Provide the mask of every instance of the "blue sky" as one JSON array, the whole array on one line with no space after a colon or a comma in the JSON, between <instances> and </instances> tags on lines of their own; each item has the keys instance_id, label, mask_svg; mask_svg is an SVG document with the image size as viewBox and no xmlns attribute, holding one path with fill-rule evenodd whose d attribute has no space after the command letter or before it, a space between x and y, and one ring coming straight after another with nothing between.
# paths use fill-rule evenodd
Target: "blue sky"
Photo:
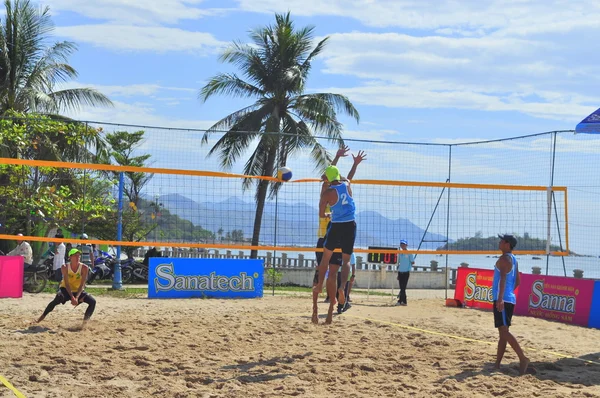
<instances>
[{"instance_id":1,"label":"blue sky","mask_svg":"<svg viewBox=\"0 0 600 398\"><path fill-rule=\"evenodd\" d=\"M47 0L42 3L51 7L56 26L55 39L75 41L80 49L69 61L79 72L79 78L69 86L95 87L115 102L115 108L81 110L68 115L82 120L189 128L207 128L226 115L249 104L251 100L215 97L202 104L197 98L199 91L212 75L235 70L218 62L218 54L233 40L248 41L248 30L274 22L274 13L291 11L297 26L315 25L316 38L331 36L327 48L314 64L307 88L311 92L325 91L346 94L362 114L360 125L343 118L346 138L375 139L415 142L450 143L511 137L554 130L570 129L600 105L599 53L595 51L600 33L600 3L589 0L573 2L540 0L436 1L396 0L237 0ZM551 141L546 137L479 147L462 147L453 152L453 182L548 185ZM555 185L569 185L571 235L575 250L591 253L598 237L600 218L596 205L600 187L597 177L579 171L599 168L600 139L564 134L557 140L560 164ZM447 176L447 148L372 145L365 147L370 155L356 178L377 178L444 182ZM208 161L194 133L179 132L177 138L165 137L164 131L146 131L152 135L145 147L158 167L218 170L215 159ZM316 176L304 153L291 163L296 179ZM211 191L216 201L239 193L239 185L223 184L219 191ZM382 207L385 203L364 201L361 209ZM163 194L172 187L168 185L152 188ZM483 228L475 225L464 236ZM497 232L496 225L487 225L491 233ZM239 163L232 171L241 171Z\"/></svg>"},{"instance_id":2,"label":"blue sky","mask_svg":"<svg viewBox=\"0 0 600 398\"><path fill-rule=\"evenodd\" d=\"M411 141L429 141L498 138L558 129L569 129L598 106L598 57L593 50L600 25L600 10L596 2L582 0L572 4L561 1L469 1L333 0L326 3L318 0L235 0L231 1L191 0L48 0L41 3L51 7L56 25L56 38L77 42L80 50L70 59L81 75L75 85L96 87L117 103L115 109L86 109L72 115L85 119L139 124L204 128L228 113L249 102L216 97L203 105L197 98L198 91L211 75L231 68L217 61L220 50L232 40L246 40L249 29L273 22L273 13L290 10L298 26L315 25L317 37L330 36L332 41L315 64L308 85L309 90L339 92L349 96L361 113L360 125L344 120L349 137L373 137Z\"/></svg>"}]
</instances>

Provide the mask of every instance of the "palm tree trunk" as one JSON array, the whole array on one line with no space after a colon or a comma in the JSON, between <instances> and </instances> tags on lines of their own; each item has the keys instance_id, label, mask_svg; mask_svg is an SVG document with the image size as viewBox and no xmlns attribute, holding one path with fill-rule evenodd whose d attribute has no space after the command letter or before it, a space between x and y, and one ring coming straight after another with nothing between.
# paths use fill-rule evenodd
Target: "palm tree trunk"
<instances>
[{"instance_id":1,"label":"palm tree trunk","mask_svg":"<svg viewBox=\"0 0 600 398\"><path fill-rule=\"evenodd\" d=\"M259 242L262 220L269 184L269 180L260 180L257 191L257 205L254 224L253 233L251 244L253 246L258 246ZM277 152L277 146L273 144L270 149L264 175L269 176L273 176L274 165ZM255 259L258 257L258 250L254 249L251 251L250 258Z\"/></svg>"}]
</instances>

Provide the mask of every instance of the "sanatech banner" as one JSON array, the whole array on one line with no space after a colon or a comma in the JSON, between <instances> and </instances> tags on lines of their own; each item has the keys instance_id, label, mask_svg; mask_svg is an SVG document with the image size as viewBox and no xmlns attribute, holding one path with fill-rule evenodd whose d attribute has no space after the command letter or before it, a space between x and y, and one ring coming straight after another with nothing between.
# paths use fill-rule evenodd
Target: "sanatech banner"
<instances>
[{"instance_id":1,"label":"sanatech banner","mask_svg":"<svg viewBox=\"0 0 600 398\"><path fill-rule=\"evenodd\" d=\"M247 259L205 259L183 258L150 258L149 269L148 298L182 298L205 297L234 298L254 298L263 296L263 260Z\"/></svg>"}]
</instances>

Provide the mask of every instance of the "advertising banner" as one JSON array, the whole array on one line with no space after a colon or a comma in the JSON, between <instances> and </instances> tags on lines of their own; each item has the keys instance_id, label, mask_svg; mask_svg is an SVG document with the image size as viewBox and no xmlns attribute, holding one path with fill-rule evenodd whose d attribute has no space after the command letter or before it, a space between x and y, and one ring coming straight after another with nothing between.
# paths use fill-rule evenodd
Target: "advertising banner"
<instances>
[{"instance_id":1,"label":"advertising banner","mask_svg":"<svg viewBox=\"0 0 600 398\"><path fill-rule=\"evenodd\" d=\"M530 316L572 324L584 326L588 326L594 287L594 281L590 280L564 277L522 274L521 279L521 292L518 298L514 314L519 315Z\"/></svg>"},{"instance_id":2,"label":"advertising banner","mask_svg":"<svg viewBox=\"0 0 600 398\"><path fill-rule=\"evenodd\" d=\"M184 258L150 258L149 267L148 298L182 298L205 297L232 298L255 298L263 296L263 260L249 259L206 259Z\"/></svg>"},{"instance_id":3,"label":"advertising banner","mask_svg":"<svg viewBox=\"0 0 600 398\"><path fill-rule=\"evenodd\" d=\"M462 306L492 310L493 308L493 293L492 291L494 271L489 269L482 269L462 267L458 269L454 299L459 301ZM514 293L518 296L519 288L517 288Z\"/></svg>"},{"instance_id":4,"label":"advertising banner","mask_svg":"<svg viewBox=\"0 0 600 398\"><path fill-rule=\"evenodd\" d=\"M493 281L493 270L470 268L462 267L458 269L454 298L459 301L463 306L477 308L493 310L493 305L492 285Z\"/></svg>"},{"instance_id":5,"label":"advertising banner","mask_svg":"<svg viewBox=\"0 0 600 398\"><path fill-rule=\"evenodd\" d=\"M595 328L600 329L600 281L596 281L594 285L594 291L592 301L588 326Z\"/></svg>"},{"instance_id":6,"label":"advertising banner","mask_svg":"<svg viewBox=\"0 0 600 398\"><path fill-rule=\"evenodd\" d=\"M24 258L21 256L0 256L0 298L21 298L23 293L24 269Z\"/></svg>"}]
</instances>

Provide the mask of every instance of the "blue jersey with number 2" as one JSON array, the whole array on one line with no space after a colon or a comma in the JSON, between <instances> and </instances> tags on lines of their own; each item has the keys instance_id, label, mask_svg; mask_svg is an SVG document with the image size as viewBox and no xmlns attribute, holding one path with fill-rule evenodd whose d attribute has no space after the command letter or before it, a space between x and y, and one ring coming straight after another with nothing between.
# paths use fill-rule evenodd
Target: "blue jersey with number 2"
<instances>
[{"instance_id":1,"label":"blue jersey with number 2","mask_svg":"<svg viewBox=\"0 0 600 398\"><path fill-rule=\"evenodd\" d=\"M332 212L331 217L331 223L340 223L347 222L355 220L355 204L353 199L350 195L348 191L348 187L346 183L343 183L335 185L331 185L331 188L336 190L338 198L337 202L330 207Z\"/></svg>"}]
</instances>

